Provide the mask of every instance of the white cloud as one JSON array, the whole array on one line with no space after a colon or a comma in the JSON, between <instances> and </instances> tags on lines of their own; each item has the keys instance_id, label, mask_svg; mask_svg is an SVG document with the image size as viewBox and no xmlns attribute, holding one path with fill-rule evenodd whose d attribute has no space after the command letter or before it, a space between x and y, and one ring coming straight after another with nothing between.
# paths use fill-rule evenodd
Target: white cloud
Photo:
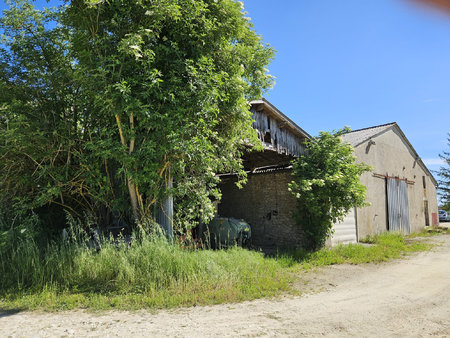
<instances>
[{"instance_id":1,"label":"white cloud","mask_svg":"<svg viewBox=\"0 0 450 338\"><path fill-rule=\"evenodd\" d=\"M433 98L428 98L430 99L426 99L421 102L425 103L428 103L437 101L437 100Z\"/></svg>"},{"instance_id":2,"label":"white cloud","mask_svg":"<svg viewBox=\"0 0 450 338\"><path fill-rule=\"evenodd\" d=\"M445 161L440 158L429 158L427 159L422 159L423 163L428 166L429 165L444 165L445 163Z\"/></svg>"}]
</instances>

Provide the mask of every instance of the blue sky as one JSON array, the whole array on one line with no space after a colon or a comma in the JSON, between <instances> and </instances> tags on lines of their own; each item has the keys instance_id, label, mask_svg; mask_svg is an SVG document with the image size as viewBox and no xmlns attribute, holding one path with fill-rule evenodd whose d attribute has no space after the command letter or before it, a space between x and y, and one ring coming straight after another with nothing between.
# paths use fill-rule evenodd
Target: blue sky
<instances>
[{"instance_id":1,"label":"blue sky","mask_svg":"<svg viewBox=\"0 0 450 338\"><path fill-rule=\"evenodd\" d=\"M417 5L411 0L374 0L370 1L352 0L244 0L245 8L258 33L278 51L269 69L270 73L276 77L276 85L265 97L310 134L317 135L319 131L338 129L346 125L356 129L392 122L397 122L428 167L433 171L439 168L438 154L447 149L446 135L450 130L450 15ZM38 7L45 5L45 1L38 0ZM0 9L6 8L2 1Z\"/></svg>"},{"instance_id":2,"label":"blue sky","mask_svg":"<svg viewBox=\"0 0 450 338\"><path fill-rule=\"evenodd\" d=\"M269 67L270 73L276 77L276 85L265 97L310 134L315 135L322 130L328 131L346 126L357 129L396 121L430 170L437 170L439 166L438 154L448 149L446 137L450 129L450 15L436 11L434 8L422 7L409 0L380 0L372 1L350 0L244 0L245 8L258 33L277 50L276 58Z\"/></svg>"}]
</instances>

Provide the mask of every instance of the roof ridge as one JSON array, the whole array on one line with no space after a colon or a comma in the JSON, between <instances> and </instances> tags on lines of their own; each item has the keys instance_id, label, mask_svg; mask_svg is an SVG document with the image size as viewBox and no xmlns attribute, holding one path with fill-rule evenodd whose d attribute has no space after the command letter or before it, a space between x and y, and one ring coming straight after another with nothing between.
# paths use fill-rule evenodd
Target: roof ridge
<instances>
[{"instance_id":1,"label":"roof ridge","mask_svg":"<svg viewBox=\"0 0 450 338\"><path fill-rule=\"evenodd\" d=\"M437 184L436 180L430 171L426 166L402 130L396 122L389 123L371 127L355 130L342 135L343 139L354 147L356 147L362 144L373 137L375 137L385 132L387 128L376 130L376 128L385 127L395 126L399 133L399 136L405 143L424 170L431 178L434 183Z\"/></svg>"},{"instance_id":2,"label":"roof ridge","mask_svg":"<svg viewBox=\"0 0 450 338\"><path fill-rule=\"evenodd\" d=\"M377 128L381 127L394 125L398 123L394 122L391 122L389 123L383 124L375 126L368 127L354 130L352 130L345 134L344 135L356 132L368 130Z\"/></svg>"}]
</instances>

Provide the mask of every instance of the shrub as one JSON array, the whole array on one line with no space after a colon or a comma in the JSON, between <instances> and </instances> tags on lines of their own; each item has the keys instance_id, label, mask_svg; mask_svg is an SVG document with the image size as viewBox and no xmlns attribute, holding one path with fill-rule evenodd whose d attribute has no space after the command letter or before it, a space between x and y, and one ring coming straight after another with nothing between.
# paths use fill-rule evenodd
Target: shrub
<instances>
[{"instance_id":1,"label":"shrub","mask_svg":"<svg viewBox=\"0 0 450 338\"><path fill-rule=\"evenodd\" d=\"M356 163L356 159L353 154L353 147L349 144L342 142L339 136L351 130L347 128L334 132L322 132L311 141L306 141L307 154L301 156L293 162L293 169L294 181L290 183L289 189L298 200L297 219L298 224L303 228L307 238L307 248L311 250L319 249L324 245L327 238L331 233L333 223L342 221L351 208L365 205L365 186L360 183L360 174L371 169L367 164Z\"/></svg>"}]
</instances>

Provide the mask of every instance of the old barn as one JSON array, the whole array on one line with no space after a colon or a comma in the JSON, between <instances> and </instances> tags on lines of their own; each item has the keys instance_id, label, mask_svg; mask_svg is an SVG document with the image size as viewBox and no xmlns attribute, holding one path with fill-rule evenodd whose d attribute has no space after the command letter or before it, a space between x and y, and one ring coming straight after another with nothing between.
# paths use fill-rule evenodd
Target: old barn
<instances>
[{"instance_id":1,"label":"old barn","mask_svg":"<svg viewBox=\"0 0 450 338\"><path fill-rule=\"evenodd\" d=\"M437 182L425 165L396 122L358 130L356 130L342 136L343 140L349 143L353 146L358 161L366 163L373 167L373 172L362 174L361 181L367 188L367 200L371 206L359 208L346 219L347 224L354 223L355 238L361 239L367 236L387 231L400 231L406 234L419 231L426 226L438 224L438 212L436 192Z\"/></svg>"},{"instance_id":2,"label":"old barn","mask_svg":"<svg viewBox=\"0 0 450 338\"><path fill-rule=\"evenodd\" d=\"M296 225L294 213L296 208L296 200L288 190L288 183L292 181L290 162L296 157L305 153L303 141L312 137L297 125L267 100L263 99L251 102L251 110L255 121L253 126L264 146L264 152L250 151L244 155L244 166L248 174L248 182L242 189L238 189L235 184L237 178L232 174L221 175L222 179L221 189L223 195L217 211L220 216L241 218L247 221L252 227L252 240L254 245L268 251L274 250L279 247L296 247L301 246L303 239L302 230Z\"/></svg>"},{"instance_id":3,"label":"old barn","mask_svg":"<svg viewBox=\"0 0 450 338\"><path fill-rule=\"evenodd\" d=\"M362 174L361 181L367 188L367 201L371 205L361 208L356 208L349 213L343 222L333 225L334 232L328 243L334 245L341 243L354 243L367 236L389 231L399 231L406 234L419 231L424 227L438 224L436 188L436 181L396 122L382 125L356 130L342 136L343 140L353 146L358 161L366 163L373 167L373 172ZM238 189L235 184L237 178L231 174L222 175L221 189L223 194L222 200L218 207L219 216L242 218L251 224L254 245L268 251L286 247L296 248L302 245L304 239L302 231L295 221L296 200L287 189L288 183L292 181L292 170L290 163L295 157L305 153L304 141L312 138L266 99L251 102L251 109L255 121L254 126L264 147L264 152L249 151L244 157L244 165L248 175L248 182L243 189Z\"/></svg>"}]
</instances>

